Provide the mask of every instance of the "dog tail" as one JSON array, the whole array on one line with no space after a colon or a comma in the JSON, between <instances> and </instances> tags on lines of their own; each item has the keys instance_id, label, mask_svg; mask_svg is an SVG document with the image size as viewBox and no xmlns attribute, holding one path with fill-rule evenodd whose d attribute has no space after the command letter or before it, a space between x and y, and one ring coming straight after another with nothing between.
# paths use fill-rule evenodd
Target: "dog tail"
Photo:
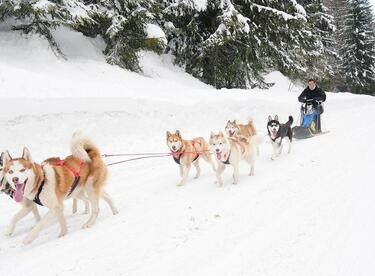
<instances>
[{"instance_id":1,"label":"dog tail","mask_svg":"<svg viewBox=\"0 0 375 276\"><path fill-rule=\"evenodd\" d=\"M88 162L94 161L96 159L101 159L101 155L99 150L97 146L88 138L83 136L81 132L75 132L72 137L70 149L71 149L71 154L75 157L83 161Z\"/></svg>"},{"instance_id":2,"label":"dog tail","mask_svg":"<svg viewBox=\"0 0 375 276\"><path fill-rule=\"evenodd\" d=\"M250 131L250 135L255 135L257 133L256 128L254 124L253 118L250 116L248 118L248 126L249 126L251 130Z\"/></svg>"},{"instance_id":3,"label":"dog tail","mask_svg":"<svg viewBox=\"0 0 375 276\"><path fill-rule=\"evenodd\" d=\"M293 123L293 121L294 121L292 116L290 115L286 124L288 124L290 127Z\"/></svg>"}]
</instances>

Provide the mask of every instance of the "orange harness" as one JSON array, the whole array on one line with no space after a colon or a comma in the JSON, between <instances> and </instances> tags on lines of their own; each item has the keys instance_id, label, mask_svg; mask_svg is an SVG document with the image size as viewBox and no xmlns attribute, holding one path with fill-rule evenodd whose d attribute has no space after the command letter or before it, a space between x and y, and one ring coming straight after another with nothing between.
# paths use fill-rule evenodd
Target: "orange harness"
<instances>
[{"instance_id":1,"label":"orange harness","mask_svg":"<svg viewBox=\"0 0 375 276\"><path fill-rule=\"evenodd\" d=\"M198 158L200 155L201 154L197 151L193 152L183 152L173 153L172 151L172 155L175 162L180 165L180 161L181 157L184 153L190 153L188 154L195 153L196 155L196 156L193 160L193 162L198 159ZM194 149L195 149L195 144L197 144L201 145L201 142L198 140L192 140L191 142Z\"/></svg>"},{"instance_id":2,"label":"orange harness","mask_svg":"<svg viewBox=\"0 0 375 276\"><path fill-rule=\"evenodd\" d=\"M52 166L60 166L64 167L74 174L74 180L70 190L67 196L68 197L73 193L77 186L78 186L81 174L81 172L84 166L84 162L82 161L80 161L80 166L79 171L77 171L70 167L64 164L64 160L59 160L56 162L47 162L50 163L51 163ZM39 205L43 206L42 202L40 200L40 194L44 186L44 180L43 180L39 187L38 191L33 201ZM42 163L41 165L42 169L46 164L46 163Z\"/></svg>"}]
</instances>

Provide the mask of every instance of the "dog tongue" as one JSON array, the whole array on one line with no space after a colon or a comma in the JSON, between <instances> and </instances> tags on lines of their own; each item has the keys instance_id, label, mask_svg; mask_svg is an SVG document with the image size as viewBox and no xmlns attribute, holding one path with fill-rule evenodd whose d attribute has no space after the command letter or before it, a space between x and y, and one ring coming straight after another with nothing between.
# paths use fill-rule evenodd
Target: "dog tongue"
<instances>
[{"instance_id":1,"label":"dog tongue","mask_svg":"<svg viewBox=\"0 0 375 276\"><path fill-rule=\"evenodd\" d=\"M221 153L216 153L218 161L219 160L221 160Z\"/></svg>"},{"instance_id":2,"label":"dog tongue","mask_svg":"<svg viewBox=\"0 0 375 276\"><path fill-rule=\"evenodd\" d=\"M24 184L18 184L16 185L16 189L15 193L14 198L16 201L17 202L21 202L23 198L23 192Z\"/></svg>"}]
</instances>

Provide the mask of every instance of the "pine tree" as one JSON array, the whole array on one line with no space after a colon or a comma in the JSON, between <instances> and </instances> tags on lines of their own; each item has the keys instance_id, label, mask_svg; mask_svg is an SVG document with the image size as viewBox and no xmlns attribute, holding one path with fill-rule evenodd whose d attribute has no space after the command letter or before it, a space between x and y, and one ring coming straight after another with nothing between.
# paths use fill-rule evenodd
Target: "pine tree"
<instances>
[{"instance_id":1,"label":"pine tree","mask_svg":"<svg viewBox=\"0 0 375 276\"><path fill-rule=\"evenodd\" d=\"M307 20L304 8L295 1L266 1L260 0L256 1L244 0L208 0L205 9L199 10L193 1L174 0L167 3L163 0L168 38L168 49L176 58L176 63L185 68L187 72L218 88L224 87L229 88L237 87L244 88L257 86L264 88L271 86L263 81L262 74L270 70L279 70L289 76L297 78L305 74L307 66L305 59L309 50L315 48L308 42L312 36L307 32L303 31Z\"/></svg>"},{"instance_id":2,"label":"pine tree","mask_svg":"<svg viewBox=\"0 0 375 276\"><path fill-rule=\"evenodd\" d=\"M107 44L104 53L108 62L136 72L142 71L138 59L141 50L150 50L159 53L165 51L175 56L175 63L197 78L218 88L242 88L255 87L268 88L271 84L264 82L263 75L271 70L278 70L293 79L303 79L314 76L320 79L327 78L332 74L330 58L336 55L330 38L332 29L330 18L320 0L287 0L283 1L267 0L207 0L204 6L195 0L77 0L73 1L51 0L0 0L0 21L15 20L14 30L21 30L26 33L38 33L47 39L57 55L63 56L53 36L53 30L60 26L66 26L92 37L101 36ZM166 42L161 38L150 37L147 30L151 23L160 26L166 34Z\"/></svg>"},{"instance_id":3,"label":"pine tree","mask_svg":"<svg viewBox=\"0 0 375 276\"><path fill-rule=\"evenodd\" d=\"M333 23L335 27L332 37L333 39L332 47L334 54L328 58L328 62L332 65L333 75L331 81L331 90L336 91L348 91L345 77L342 73L341 68L342 58L340 54L340 49L344 43L343 32L345 24L344 25L345 19L349 12L349 4L348 0L326 0L324 4L328 7L328 11L331 16L333 16Z\"/></svg>"},{"instance_id":4,"label":"pine tree","mask_svg":"<svg viewBox=\"0 0 375 276\"><path fill-rule=\"evenodd\" d=\"M299 79L305 75L306 65L305 61L307 53L311 47L311 43L307 43L311 38L311 34L304 31L307 20L305 11L303 7L295 1L274 1L270 0L266 1L262 0L251 1L247 0L236 0L235 2L245 17L249 19L251 30L250 36L258 42L253 44L258 50L259 57L268 70L279 70L284 74L294 79Z\"/></svg>"},{"instance_id":5,"label":"pine tree","mask_svg":"<svg viewBox=\"0 0 375 276\"><path fill-rule=\"evenodd\" d=\"M90 37L102 36L106 42L105 54L108 62L130 70L140 72L141 70L138 59L138 55L141 50L149 50L161 53L164 48L164 43L162 39L148 37L146 30L146 25L154 21L153 16L152 9L155 8L152 1L142 0L79 0L73 1L51 0L47 1L43 0L6 0L0 2L0 21L9 20L14 21L13 30L22 32L28 34L37 34L47 39L52 49L57 56L65 58L63 53L53 36L53 32L57 27L64 26L77 30Z\"/></svg>"},{"instance_id":6,"label":"pine tree","mask_svg":"<svg viewBox=\"0 0 375 276\"><path fill-rule=\"evenodd\" d=\"M11 19L16 20L16 24L13 26L13 30L17 31L21 31L25 34L37 34L47 39L54 53L58 56L65 58L53 36L51 31L57 28L58 26L63 25L69 22L70 16L69 12L64 7L59 5L57 0L41 4L40 1L34 0L27 1L19 0L8 0L0 2L0 21L3 21L7 19Z\"/></svg>"},{"instance_id":7,"label":"pine tree","mask_svg":"<svg viewBox=\"0 0 375 276\"><path fill-rule=\"evenodd\" d=\"M307 74L306 78L313 78L318 79L321 86L328 89L332 87L332 79L334 75L334 63L338 56L338 52L335 48L335 42L332 36L335 29L333 16L329 14L327 9L322 0L304 0L302 2L307 14L307 26L306 30L311 33L311 36L309 42L312 46L309 50L306 57L307 61Z\"/></svg>"},{"instance_id":8,"label":"pine tree","mask_svg":"<svg viewBox=\"0 0 375 276\"><path fill-rule=\"evenodd\" d=\"M125 0L121 1L115 0L98 1L93 0L85 2L86 5L90 4L90 10L88 13L88 17L84 17L80 19L74 24L74 28L88 36L94 37L98 35L102 36L106 42L106 48L104 52L108 63L117 65L121 67L132 71L141 72L138 53L142 50L147 50L154 51L158 53L162 53L165 45L162 39L154 38L149 38L146 32L146 25L153 22L154 18L151 10L155 8L153 1L141 0Z\"/></svg>"},{"instance_id":9,"label":"pine tree","mask_svg":"<svg viewBox=\"0 0 375 276\"><path fill-rule=\"evenodd\" d=\"M350 3L350 9L348 14L345 18L343 34L344 44L340 51L341 52L342 60L341 69L346 79L346 81L351 92L369 94L375 94L373 90L375 79L375 70L374 66L375 62L375 35L373 27L374 19L368 0L352 0Z\"/></svg>"}]
</instances>

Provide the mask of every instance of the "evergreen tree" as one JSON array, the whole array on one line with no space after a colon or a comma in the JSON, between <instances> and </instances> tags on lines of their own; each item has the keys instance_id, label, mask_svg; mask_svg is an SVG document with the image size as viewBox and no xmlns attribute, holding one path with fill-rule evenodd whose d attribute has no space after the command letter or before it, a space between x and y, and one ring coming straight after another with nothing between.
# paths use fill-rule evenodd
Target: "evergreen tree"
<instances>
[{"instance_id":1,"label":"evergreen tree","mask_svg":"<svg viewBox=\"0 0 375 276\"><path fill-rule=\"evenodd\" d=\"M0 21L9 20L14 24L14 30L21 30L26 33L36 33L43 36L47 39L57 55L63 56L53 36L53 30L60 26L66 26L92 37L101 36L107 44L104 53L108 62L136 72L142 71L138 59L140 50L150 50L159 53L165 51L175 56L175 63L197 78L218 88L240 88L257 87L266 88L273 84L264 82L263 75L271 70L278 70L290 78L298 80L313 76L321 79L331 79L333 60L337 61L336 48L331 39L332 29L331 18L327 13L321 0L287 0L283 1L267 0L207 0L204 5L196 0L72 0L68 1L56 0L0 0ZM149 35L148 29L153 24L160 26L166 35L166 40Z\"/></svg>"},{"instance_id":2,"label":"evergreen tree","mask_svg":"<svg viewBox=\"0 0 375 276\"><path fill-rule=\"evenodd\" d=\"M249 19L251 28L251 32L250 36L257 41L253 44L257 49L259 57L262 61L263 65L268 70L279 70L284 74L294 79L298 79L304 77L306 69L306 56L308 51L312 48L312 44L307 42L312 38L310 33L304 31L306 23L306 13L303 7L295 1L274 1L270 0L266 1L262 0L251 1L247 0L236 0L235 2L245 17Z\"/></svg>"},{"instance_id":3,"label":"evergreen tree","mask_svg":"<svg viewBox=\"0 0 375 276\"><path fill-rule=\"evenodd\" d=\"M64 56L50 31L61 25L66 24L70 21L70 14L64 7L59 5L59 1L57 0L44 3L36 0L25 1L21 0L6 0L0 2L0 21L3 21L7 19L12 19L16 22L13 26L13 30L21 31L25 34L29 34L36 33L47 39L53 51L57 56L64 57Z\"/></svg>"},{"instance_id":4,"label":"evergreen tree","mask_svg":"<svg viewBox=\"0 0 375 276\"><path fill-rule=\"evenodd\" d=\"M83 33L88 36L94 37L98 35L102 36L106 42L106 48L104 52L108 63L117 65L121 67L132 71L141 72L138 53L142 50L147 50L154 51L158 53L162 53L164 46L162 39L156 38L149 38L146 29L147 24L152 23L154 20L152 9L156 8L152 1L142 0L104 0L100 1L94 0L86 0L85 5L90 5L90 10L87 17L82 17L73 25L75 29Z\"/></svg>"},{"instance_id":5,"label":"evergreen tree","mask_svg":"<svg viewBox=\"0 0 375 276\"><path fill-rule=\"evenodd\" d=\"M304 0L302 2L307 14L307 26L306 30L312 34L309 42L312 46L308 52L306 57L307 59L307 74L306 78L313 78L318 79L320 83L324 88L328 89L332 87L332 79L334 75L334 66L335 62L338 58L338 52L335 46L335 42L333 38L333 34L335 29L333 16L329 14L327 9L322 0Z\"/></svg>"},{"instance_id":6,"label":"evergreen tree","mask_svg":"<svg viewBox=\"0 0 375 276\"><path fill-rule=\"evenodd\" d=\"M325 3L331 16L333 16L333 21L335 28L332 36L333 40L332 46L334 54L335 55L329 56L328 60L332 67L333 73L331 80L331 84L330 88L334 91L348 91L348 88L346 84L346 78L342 73L341 68L342 58L340 54L340 50L344 42L343 34L344 26L345 19L349 12L349 4L348 0L326 0Z\"/></svg>"},{"instance_id":7,"label":"evergreen tree","mask_svg":"<svg viewBox=\"0 0 375 276\"><path fill-rule=\"evenodd\" d=\"M53 36L53 30L60 26L64 26L72 28L79 31L88 36L93 37L100 35L104 38L107 46L104 53L109 63L118 65L129 70L140 72L141 70L138 60L138 53L142 50L149 50L161 53L164 48L164 44L161 39L148 37L146 30L146 25L154 21L152 11L154 7L152 1L140 0L81 0L71 1L51 0L47 1L43 0L6 0L0 2L0 21L8 20L12 20L13 24L13 30L20 31L27 34L37 34L45 37L48 41L52 49L57 56L65 57Z\"/></svg>"},{"instance_id":8,"label":"evergreen tree","mask_svg":"<svg viewBox=\"0 0 375 276\"><path fill-rule=\"evenodd\" d=\"M168 50L176 56L176 63L185 68L187 72L218 88L225 87L230 88L237 87L242 88L258 86L265 88L271 85L264 82L262 74L270 70L279 70L288 75L297 78L305 74L306 68L305 58L307 50L313 48L308 41L311 36L309 32L303 32L306 16L304 8L295 1L286 1L212 0L208 0L205 9L198 9L194 1L182 1L174 0L167 3L163 1L168 37Z\"/></svg>"},{"instance_id":9,"label":"evergreen tree","mask_svg":"<svg viewBox=\"0 0 375 276\"><path fill-rule=\"evenodd\" d=\"M341 69L346 79L346 82L351 92L358 93L375 94L373 89L375 80L375 35L373 27L374 19L368 0L352 0L350 3L350 9L344 21L343 37L344 41L343 46L340 51L342 59Z\"/></svg>"}]
</instances>

